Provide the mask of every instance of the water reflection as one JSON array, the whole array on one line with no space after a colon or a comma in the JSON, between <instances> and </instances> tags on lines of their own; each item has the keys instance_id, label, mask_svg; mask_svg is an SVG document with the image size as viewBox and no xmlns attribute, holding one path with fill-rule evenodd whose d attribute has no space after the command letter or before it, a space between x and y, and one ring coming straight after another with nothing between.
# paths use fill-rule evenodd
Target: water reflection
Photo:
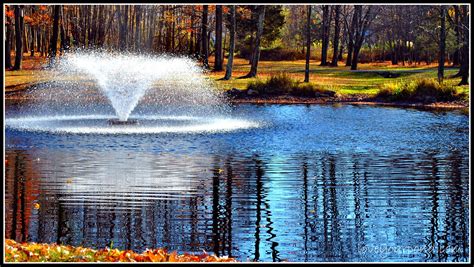
<instances>
[{"instance_id":1,"label":"water reflection","mask_svg":"<svg viewBox=\"0 0 474 267\"><path fill-rule=\"evenodd\" d=\"M181 252L200 252L204 250L220 256L229 255L243 261L325 261L422 261L467 261L469 254L469 168L467 118L453 113L442 114L395 109L307 106L272 106L243 107L235 110L237 114L256 114L268 122L268 127L245 132L209 135L141 135L133 136L58 135L7 130L6 141L5 204L5 236L19 241L51 242L92 247L112 246L122 249L143 250L147 248L163 247Z\"/></svg>"},{"instance_id":2,"label":"water reflection","mask_svg":"<svg viewBox=\"0 0 474 267\"><path fill-rule=\"evenodd\" d=\"M433 152L420 155L407 155L391 158L354 154L350 155L316 154L295 155L282 158L255 154L245 158L232 156L186 159L186 167L175 166L183 178L170 180L171 175L163 173L145 160L153 158L141 155L142 165L110 172L96 168L95 177L90 172L90 166L71 168L66 162L81 162L76 156L60 154L50 161L34 156L26 151L7 151L6 194L6 237L21 241L54 242L68 244L101 247L112 244L120 248L142 250L148 247L166 247L172 250L198 252L203 249L220 256L225 255L238 257L242 260L261 261L400 261L465 261L469 255L467 189L467 161L456 150L444 158ZM105 153L94 158L94 166L108 165L111 160ZM168 155L154 156L155 166L170 164ZM146 179L140 177L138 169L143 168L144 163L152 173ZM365 253L372 248L380 250L401 247L406 249L389 252ZM104 180L109 174L114 183ZM66 174L75 175L68 179Z\"/></svg>"}]
</instances>

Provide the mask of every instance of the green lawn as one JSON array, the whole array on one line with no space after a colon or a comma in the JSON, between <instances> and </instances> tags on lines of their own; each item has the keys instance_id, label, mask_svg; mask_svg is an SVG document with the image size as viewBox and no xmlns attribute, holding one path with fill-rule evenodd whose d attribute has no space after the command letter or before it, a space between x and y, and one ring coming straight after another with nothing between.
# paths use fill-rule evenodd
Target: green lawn
<instances>
[{"instance_id":1,"label":"green lawn","mask_svg":"<svg viewBox=\"0 0 474 267\"><path fill-rule=\"evenodd\" d=\"M323 88L335 91L341 95L352 95L356 94L373 95L379 91L380 86L386 83L393 83L400 82L406 79L427 78L437 78L437 65L405 66L398 65L392 66L389 62L381 63L359 64L358 71L351 71L349 67L345 67L343 62L339 62L339 67L325 67L319 66L319 62L313 60L310 64L310 82ZM216 86L224 91L232 88L243 89L247 88L247 83L256 79L265 79L275 74L284 73L297 81L304 81L305 60L291 61L260 61L258 67L258 78L242 79L237 78L246 75L250 68L248 60L236 58L234 62L233 78L228 81L218 80L224 76L224 71L215 72L210 71L206 74L214 81ZM7 91L20 89L34 83L45 81L52 79L63 79L67 77L60 77L51 71L41 70L39 67L41 62L37 59L25 57L25 69L20 71L6 71L5 87ZM399 72L401 75L397 78L385 78L374 72L379 70L384 71ZM459 83L460 78L446 78L444 82L454 86ZM444 71L446 77L457 73L458 69L448 68ZM458 86L459 91L469 92L469 86ZM210 66L213 67L213 58L210 58Z\"/></svg>"},{"instance_id":2,"label":"green lawn","mask_svg":"<svg viewBox=\"0 0 474 267\"><path fill-rule=\"evenodd\" d=\"M359 64L358 71L351 71L349 67L345 67L343 62L339 62L339 67L328 67L318 66L319 62L310 62L310 83L321 86L324 88L335 91L342 95L358 94L373 95L379 91L380 86L386 83L392 83L399 82L406 79L427 78L437 78L437 65L432 65L428 66L424 65L414 67L412 66L393 66L387 63L383 64ZM215 81L217 86L225 90L233 88L241 89L245 89L248 82L257 79L264 79L278 73L284 73L296 80L302 82L304 78L305 61L263 61L259 62L258 77L249 79L239 79L238 77L244 76L250 69L247 60L241 59L236 59L234 66L233 78L228 81L218 80L224 76L224 72L210 72L209 76ZM379 70L401 73L400 77L396 78L385 78L376 73L374 73ZM446 78L445 82L449 84L455 85L460 82L460 78ZM457 73L458 69L448 68L444 71L446 77ZM468 92L470 86L460 86L457 90Z\"/></svg>"}]
</instances>

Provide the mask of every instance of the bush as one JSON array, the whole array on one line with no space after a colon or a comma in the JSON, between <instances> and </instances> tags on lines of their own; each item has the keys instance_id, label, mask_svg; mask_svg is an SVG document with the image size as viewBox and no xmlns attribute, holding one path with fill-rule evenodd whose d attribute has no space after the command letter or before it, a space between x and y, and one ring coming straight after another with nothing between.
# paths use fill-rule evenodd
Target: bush
<instances>
[{"instance_id":1,"label":"bush","mask_svg":"<svg viewBox=\"0 0 474 267\"><path fill-rule=\"evenodd\" d=\"M377 98L392 101L404 101L423 102L428 103L440 101L453 101L463 99L466 95L463 93L457 93L456 87L438 83L437 79L430 79L424 78L422 79L417 79L403 82L387 84L382 87L376 96Z\"/></svg>"},{"instance_id":2,"label":"bush","mask_svg":"<svg viewBox=\"0 0 474 267\"><path fill-rule=\"evenodd\" d=\"M290 77L283 73L279 73L281 74L273 75L265 81L260 80L256 80L251 82L247 85L247 89L251 90L250 89L258 91L261 94L282 94L291 92L293 87L295 86L295 83Z\"/></svg>"},{"instance_id":3,"label":"bush","mask_svg":"<svg viewBox=\"0 0 474 267\"><path fill-rule=\"evenodd\" d=\"M247 90L256 90L259 94L272 95L278 95L287 94L297 96L309 97L322 96L334 96L335 92L318 87L316 85L308 83L299 83L295 81L290 77L283 73L272 76L265 81L261 80L257 80L249 82L247 86Z\"/></svg>"}]
</instances>

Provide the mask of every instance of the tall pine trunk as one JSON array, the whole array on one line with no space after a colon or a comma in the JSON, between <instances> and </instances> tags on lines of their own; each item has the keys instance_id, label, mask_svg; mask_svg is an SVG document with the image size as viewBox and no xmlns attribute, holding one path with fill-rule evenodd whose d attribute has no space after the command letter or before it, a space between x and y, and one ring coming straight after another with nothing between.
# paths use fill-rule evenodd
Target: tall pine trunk
<instances>
[{"instance_id":1,"label":"tall pine trunk","mask_svg":"<svg viewBox=\"0 0 474 267\"><path fill-rule=\"evenodd\" d=\"M329 26L330 28L329 18L330 10L328 5L325 5L321 8L323 8L323 12L322 31L322 40L321 57L321 61L320 66L324 66L328 65L327 60L327 52L329 44Z\"/></svg>"},{"instance_id":2,"label":"tall pine trunk","mask_svg":"<svg viewBox=\"0 0 474 267\"><path fill-rule=\"evenodd\" d=\"M57 45L59 33L59 21L61 5L56 5L54 6L53 17L53 31L50 42L50 66L54 64L56 59L57 53Z\"/></svg>"},{"instance_id":3,"label":"tall pine trunk","mask_svg":"<svg viewBox=\"0 0 474 267\"><path fill-rule=\"evenodd\" d=\"M13 25L12 19L8 16L6 16L6 29L5 48L5 68L9 69L10 68L12 67L11 60L11 47L13 31L12 30L12 23ZM10 6L8 5L6 5L6 10L7 12L10 10Z\"/></svg>"},{"instance_id":4,"label":"tall pine trunk","mask_svg":"<svg viewBox=\"0 0 474 267\"><path fill-rule=\"evenodd\" d=\"M15 5L14 9L15 21L15 63L13 67L13 70L19 70L22 68L23 46L23 40L22 35L24 31L23 12L23 6L21 5Z\"/></svg>"},{"instance_id":5,"label":"tall pine trunk","mask_svg":"<svg viewBox=\"0 0 474 267\"><path fill-rule=\"evenodd\" d=\"M445 26L446 18L446 7L442 5L441 7L440 5L440 25L441 23L439 41L438 45L439 49L438 68L438 79L439 83L442 83L444 76L445 53L446 47L446 24Z\"/></svg>"},{"instance_id":6,"label":"tall pine trunk","mask_svg":"<svg viewBox=\"0 0 474 267\"><path fill-rule=\"evenodd\" d=\"M258 14L257 31L256 36L254 41L253 52L252 54L253 56L251 67L251 68L249 72L245 77L250 78L250 77L254 77L257 75L258 65L260 53L260 45L261 39L263 32L264 21L265 15L265 7L264 5L260 5L259 7L258 5Z\"/></svg>"},{"instance_id":7,"label":"tall pine trunk","mask_svg":"<svg viewBox=\"0 0 474 267\"><path fill-rule=\"evenodd\" d=\"M215 57L215 63L214 70L217 71L221 71L223 68L223 59L222 55L223 51L222 46L222 30L223 32L222 24L223 16L222 5L216 5L216 30Z\"/></svg>"},{"instance_id":8,"label":"tall pine trunk","mask_svg":"<svg viewBox=\"0 0 474 267\"><path fill-rule=\"evenodd\" d=\"M464 27L462 27L462 37L463 43L462 41L461 56L461 66L460 70L461 76L462 77L460 82L459 85L468 85L469 81L468 82L469 76L469 60L470 56L469 49L469 30L470 30L468 26L469 24L469 18L468 9L467 5L463 5L461 6L462 14L462 23Z\"/></svg>"},{"instance_id":9,"label":"tall pine trunk","mask_svg":"<svg viewBox=\"0 0 474 267\"><path fill-rule=\"evenodd\" d=\"M336 6L335 7L335 15L334 13L335 18L334 20L335 24L335 28L333 46L333 55L332 59L331 66L337 66L338 64L338 52L339 44L340 24L340 20L339 22L340 16L340 6L338 5Z\"/></svg>"},{"instance_id":10,"label":"tall pine trunk","mask_svg":"<svg viewBox=\"0 0 474 267\"><path fill-rule=\"evenodd\" d=\"M348 32L348 49L346 61L346 66L351 66L352 64L352 58L354 42L354 33L356 29L357 18L355 10L355 6L354 8L354 13L352 17L352 20L350 28Z\"/></svg>"},{"instance_id":11,"label":"tall pine trunk","mask_svg":"<svg viewBox=\"0 0 474 267\"><path fill-rule=\"evenodd\" d=\"M233 4L230 8L231 15L230 36L229 56L227 61L225 77L222 79L226 80L230 79L232 75L233 63L234 55L235 43L236 23L236 16L235 7Z\"/></svg>"},{"instance_id":12,"label":"tall pine trunk","mask_svg":"<svg viewBox=\"0 0 474 267\"><path fill-rule=\"evenodd\" d=\"M307 21L306 26L307 30L306 35L306 58L305 71L305 75L304 82L309 82L310 70L310 57L311 37L311 5L308 5L307 8Z\"/></svg>"},{"instance_id":13,"label":"tall pine trunk","mask_svg":"<svg viewBox=\"0 0 474 267\"><path fill-rule=\"evenodd\" d=\"M203 11L201 27L201 56L203 60L203 63L205 68L209 68L208 58L209 56L207 32L208 16L208 9L209 11L208 5L203 5Z\"/></svg>"}]
</instances>

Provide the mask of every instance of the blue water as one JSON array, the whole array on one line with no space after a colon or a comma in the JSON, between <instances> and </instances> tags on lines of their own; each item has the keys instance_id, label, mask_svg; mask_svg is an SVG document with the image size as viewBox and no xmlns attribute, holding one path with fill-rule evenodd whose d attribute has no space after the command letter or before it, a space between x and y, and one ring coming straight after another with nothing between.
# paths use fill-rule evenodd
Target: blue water
<instances>
[{"instance_id":1,"label":"blue water","mask_svg":"<svg viewBox=\"0 0 474 267\"><path fill-rule=\"evenodd\" d=\"M146 248L163 247L180 252L200 253L204 250L219 256L228 255L242 261L290 261L294 262L347 261L406 261L410 262L443 261L469 261L469 117L457 111L433 112L408 109L363 106L297 105L236 105L232 111L232 117L258 122L259 127L223 132L133 134L77 134L27 131L6 127L6 237L21 241L52 242L93 247L113 246L119 248L141 251ZM11 108L5 117L14 118L22 114Z\"/></svg>"}]
</instances>

